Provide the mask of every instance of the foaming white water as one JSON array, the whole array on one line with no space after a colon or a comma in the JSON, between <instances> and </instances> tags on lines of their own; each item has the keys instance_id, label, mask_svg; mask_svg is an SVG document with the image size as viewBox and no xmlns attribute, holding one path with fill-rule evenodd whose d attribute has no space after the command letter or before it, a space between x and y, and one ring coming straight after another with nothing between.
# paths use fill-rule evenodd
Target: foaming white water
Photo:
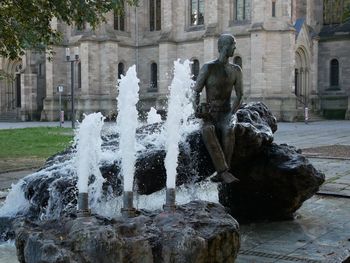
<instances>
[{"instance_id":1,"label":"foaming white water","mask_svg":"<svg viewBox=\"0 0 350 263\"><path fill-rule=\"evenodd\" d=\"M185 116L183 109L188 107L189 103L192 109L192 105L189 101L188 94L193 84L193 80L191 78L190 61L186 60L183 64L178 60L174 62L174 77L170 87L170 93L168 101L168 112L167 119L165 123L166 141L166 156L164 161L167 174L166 184L167 188L175 188L176 182L176 169L178 164L179 144L182 133L180 130L182 125L187 125L188 119L189 116Z\"/></svg>"},{"instance_id":2,"label":"foaming white water","mask_svg":"<svg viewBox=\"0 0 350 263\"><path fill-rule=\"evenodd\" d=\"M17 258L15 242L11 241L8 241L0 243L0 263L15 263L19 262Z\"/></svg>"},{"instance_id":3,"label":"foaming white water","mask_svg":"<svg viewBox=\"0 0 350 263\"><path fill-rule=\"evenodd\" d=\"M135 169L136 155L136 129L138 126L138 111L137 113L136 105L139 99L139 80L136 74L136 65L131 66L124 77L123 75L119 81L119 92L117 100L118 104L117 129L120 135L119 140L119 149L121 153L121 170L124 180L124 191L133 191L133 181Z\"/></svg>"},{"instance_id":4,"label":"foaming white water","mask_svg":"<svg viewBox=\"0 0 350 263\"><path fill-rule=\"evenodd\" d=\"M7 196L5 202L1 208L0 209L0 216L3 217L7 216L9 217L13 217L22 213L24 214L29 209L30 205L29 201L25 198L22 188L25 183L25 181L24 180L20 180L17 184L12 185L12 189L11 190Z\"/></svg>"},{"instance_id":5,"label":"foaming white water","mask_svg":"<svg viewBox=\"0 0 350 263\"><path fill-rule=\"evenodd\" d=\"M151 107L150 111L148 112L147 119L147 124L151 124L159 122L161 122L161 117L157 112L155 108Z\"/></svg>"},{"instance_id":6,"label":"foaming white water","mask_svg":"<svg viewBox=\"0 0 350 263\"><path fill-rule=\"evenodd\" d=\"M191 201L196 200L201 200L218 203L218 198L217 185L211 182L207 181L203 181L196 185L196 189L195 194L192 188L187 187L183 185L178 187L176 190L176 201L177 205L185 204ZM149 195L139 195L135 194L135 199L134 204L136 209L141 210L139 209L153 210L162 209L165 202L165 189L162 190ZM121 215L120 213L123 203L123 196L114 197L110 196L107 199L100 203L98 207L95 212L104 217L109 218L115 218Z\"/></svg>"},{"instance_id":7,"label":"foaming white water","mask_svg":"<svg viewBox=\"0 0 350 263\"><path fill-rule=\"evenodd\" d=\"M100 113L93 113L88 115L84 115L84 118L82 122L79 126L76 136L76 140L77 150L75 160L75 164L76 172L78 177L78 181L77 185L79 193L88 193L88 183L90 175L94 175L95 179L92 187L92 191L96 194L101 191L103 180L102 176L99 169L99 164L101 156L101 147L102 141L101 136L101 132L104 121L104 116Z\"/></svg>"}]
</instances>

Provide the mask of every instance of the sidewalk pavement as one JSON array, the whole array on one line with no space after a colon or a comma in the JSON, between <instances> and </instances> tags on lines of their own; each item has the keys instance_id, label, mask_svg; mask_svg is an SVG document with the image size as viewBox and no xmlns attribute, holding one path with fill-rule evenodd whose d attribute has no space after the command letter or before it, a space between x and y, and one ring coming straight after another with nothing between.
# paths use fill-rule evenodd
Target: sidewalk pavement
<instances>
[{"instance_id":1,"label":"sidewalk pavement","mask_svg":"<svg viewBox=\"0 0 350 263\"><path fill-rule=\"evenodd\" d=\"M337 263L350 262L350 156L346 154L350 151L350 121L323 121L306 124L302 123L279 123L274 139L277 144L286 143L301 149L328 146L332 147L344 146L343 158L332 158L332 151L328 153L328 158L321 158L313 157L309 159L312 164L326 175L326 182L321 188L319 194L307 200L297 212L294 221L261 222L241 225L241 248L236 263L262 263L277 262L281 263L302 262L316 263L321 262L332 262ZM0 174L0 189L8 188L10 184L33 171L24 171ZM7 126L0 122L0 129L43 126L54 126L58 123L23 123L17 124L11 123Z\"/></svg>"},{"instance_id":2,"label":"sidewalk pavement","mask_svg":"<svg viewBox=\"0 0 350 263\"><path fill-rule=\"evenodd\" d=\"M0 122L0 130L3 129L16 129L21 128L40 127L60 127L60 123L58 122ZM69 128L71 127L71 122L67 121L62 124L62 127Z\"/></svg>"}]
</instances>

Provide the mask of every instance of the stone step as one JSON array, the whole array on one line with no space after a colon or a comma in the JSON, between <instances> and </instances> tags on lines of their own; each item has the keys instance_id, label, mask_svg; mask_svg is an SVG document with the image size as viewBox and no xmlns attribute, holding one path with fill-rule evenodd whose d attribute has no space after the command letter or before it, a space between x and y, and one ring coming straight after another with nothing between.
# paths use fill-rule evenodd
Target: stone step
<instances>
[{"instance_id":1,"label":"stone step","mask_svg":"<svg viewBox=\"0 0 350 263\"><path fill-rule=\"evenodd\" d=\"M17 114L17 112L15 111L10 111L6 112L0 113L0 122L11 122L18 121Z\"/></svg>"},{"instance_id":2,"label":"stone step","mask_svg":"<svg viewBox=\"0 0 350 263\"><path fill-rule=\"evenodd\" d=\"M325 118L321 116L318 112L310 111L309 109L308 114L308 122L312 122L323 121L325 120ZM299 114L297 121L303 121L305 120L304 111L303 109L299 109L298 112L298 116Z\"/></svg>"}]
</instances>

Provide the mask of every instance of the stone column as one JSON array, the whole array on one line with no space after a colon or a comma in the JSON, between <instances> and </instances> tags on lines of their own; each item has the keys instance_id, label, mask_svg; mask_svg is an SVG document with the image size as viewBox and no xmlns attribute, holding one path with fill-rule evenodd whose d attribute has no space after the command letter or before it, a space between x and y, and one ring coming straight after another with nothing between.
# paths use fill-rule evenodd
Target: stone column
<instances>
[{"instance_id":1,"label":"stone column","mask_svg":"<svg viewBox=\"0 0 350 263\"><path fill-rule=\"evenodd\" d=\"M90 78L90 74L94 74L96 73L89 72L89 42L85 41L87 42L81 42L79 47L81 66L81 74L82 78L81 95L88 95L89 93ZM77 77L76 75L75 78ZM70 72L70 68L69 71ZM70 77L70 73L69 74Z\"/></svg>"},{"instance_id":2,"label":"stone column","mask_svg":"<svg viewBox=\"0 0 350 263\"><path fill-rule=\"evenodd\" d=\"M218 51L217 44L218 38L213 36L209 36L211 37L206 37L204 40L204 47L203 47L205 51L204 54L204 62L207 62L216 59L218 56Z\"/></svg>"},{"instance_id":3,"label":"stone column","mask_svg":"<svg viewBox=\"0 0 350 263\"><path fill-rule=\"evenodd\" d=\"M345 119L350 120L350 94L348 94L348 105L347 110L345 115Z\"/></svg>"},{"instance_id":4,"label":"stone column","mask_svg":"<svg viewBox=\"0 0 350 263\"><path fill-rule=\"evenodd\" d=\"M266 33L260 30L252 30L251 33L251 92L252 97L257 99L261 99L265 96L266 86L266 78L264 70L265 52L265 45Z\"/></svg>"},{"instance_id":5,"label":"stone column","mask_svg":"<svg viewBox=\"0 0 350 263\"><path fill-rule=\"evenodd\" d=\"M162 5L161 12L161 20L162 32L171 32L173 27L172 19L173 17L173 13L175 10L173 3L176 1L162 1L161 4Z\"/></svg>"},{"instance_id":6,"label":"stone column","mask_svg":"<svg viewBox=\"0 0 350 263\"><path fill-rule=\"evenodd\" d=\"M304 68L301 67L300 70L300 87L299 91L300 91L299 95L302 96L302 102L303 100L304 93L305 85L304 87L305 73Z\"/></svg>"},{"instance_id":7,"label":"stone column","mask_svg":"<svg viewBox=\"0 0 350 263\"><path fill-rule=\"evenodd\" d=\"M313 39L313 49L312 54L313 54L312 58L311 71L312 84L311 85L311 94L316 94L318 93L317 89L318 75L318 38L314 38L316 39Z\"/></svg>"},{"instance_id":8,"label":"stone column","mask_svg":"<svg viewBox=\"0 0 350 263\"><path fill-rule=\"evenodd\" d=\"M218 0L209 0L205 1L205 11L206 9L205 20L206 18L205 24L209 25L213 24L217 24L218 22ZM206 10L210 10L209 12Z\"/></svg>"},{"instance_id":9,"label":"stone column","mask_svg":"<svg viewBox=\"0 0 350 263\"><path fill-rule=\"evenodd\" d=\"M37 96L37 74L27 73L29 74L22 74L21 77L21 117L22 121L33 120L34 115L36 112L37 108L37 104L36 100Z\"/></svg>"},{"instance_id":10,"label":"stone column","mask_svg":"<svg viewBox=\"0 0 350 263\"><path fill-rule=\"evenodd\" d=\"M310 93L310 73L309 68L306 68L305 71L305 106L308 106Z\"/></svg>"},{"instance_id":11,"label":"stone column","mask_svg":"<svg viewBox=\"0 0 350 263\"><path fill-rule=\"evenodd\" d=\"M172 42L168 41L170 42L164 42L159 44L159 60L158 69L159 77L158 75L159 83L159 87L158 92L161 97L162 97L167 94L168 94L168 87L170 84L174 66L173 63L177 58L176 57L176 44Z\"/></svg>"}]
</instances>

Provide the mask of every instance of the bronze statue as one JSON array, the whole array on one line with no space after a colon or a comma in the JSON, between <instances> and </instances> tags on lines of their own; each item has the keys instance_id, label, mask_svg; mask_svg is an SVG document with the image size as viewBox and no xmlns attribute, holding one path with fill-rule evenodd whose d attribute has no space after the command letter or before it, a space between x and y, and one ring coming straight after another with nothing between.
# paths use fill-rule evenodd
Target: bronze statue
<instances>
[{"instance_id":1,"label":"bronze statue","mask_svg":"<svg viewBox=\"0 0 350 263\"><path fill-rule=\"evenodd\" d=\"M212 160L217 173L211 180L214 182L223 182L228 183L237 182L240 180L233 176L229 171L235 143L235 137L234 126L232 122L232 117L239 107L242 101L243 92L242 73L240 66L230 63L228 58L233 56L236 45L235 38L229 34L223 34L219 37L218 44L219 57L215 60L204 64L200 71L194 88L195 94L196 112L196 116L203 119L202 133L204 142ZM205 86L206 92L206 103L199 104L200 94ZM231 94L234 86L236 96L232 106L231 104Z\"/></svg>"}]
</instances>

